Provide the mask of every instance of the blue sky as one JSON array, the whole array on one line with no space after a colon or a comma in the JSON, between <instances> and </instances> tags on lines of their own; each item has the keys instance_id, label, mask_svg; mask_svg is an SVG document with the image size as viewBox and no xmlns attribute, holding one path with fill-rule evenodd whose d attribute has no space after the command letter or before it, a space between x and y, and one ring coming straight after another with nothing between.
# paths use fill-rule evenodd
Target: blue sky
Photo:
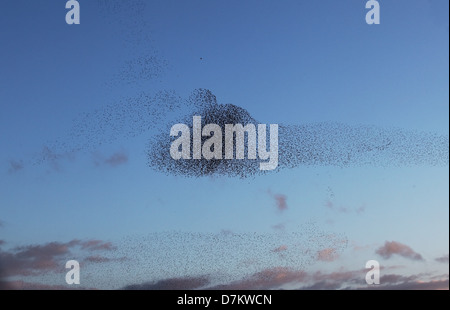
<instances>
[{"instance_id":1,"label":"blue sky","mask_svg":"<svg viewBox=\"0 0 450 310\"><path fill-rule=\"evenodd\" d=\"M0 138L2 143L0 158L0 260L3 266L20 266L5 280L48 285L64 285L64 258L84 260L91 276L82 280L82 287L119 288L128 285L213 274L219 284L236 284L242 274L246 275L249 285L258 273L283 274L287 283L266 283L270 289L281 286L296 288L288 281L299 269L311 275L306 286L322 280L312 272L349 272L348 284L343 280L341 288L351 286L355 277L364 281L364 273L358 274L367 260L375 259L398 276L411 276L408 283L441 281L448 290L449 217L448 182L448 165L362 166L301 166L249 179L222 177L188 178L163 174L148 167L146 155L148 140L158 132L159 127L129 135L120 131L95 133L108 113L125 117L119 106L143 93L151 95L170 90L185 101L196 88L210 89L220 103L231 103L244 108L261 122L297 125L330 122L430 132L448 137L449 82L448 1L381 1L381 25L365 24L365 1L132 1L127 5L119 1L81 1L81 25L65 24L65 1L3 1L0 14ZM51 260L53 268L28 267L19 254L24 248L45 250L52 241L65 249L64 255L46 254L29 260ZM261 241L282 250L272 252L251 238L242 244L233 236L257 233ZM85 135L81 139L71 133L83 123L85 113L100 119L86 122ZM184 233L192 247L176 250L183 238L173 232ZM231 263L215 270L223 249ZM44 145L55 159L39 162ZM302 248L305 261L298 262L297 252L285 252L296 246ZM114 244L98 249L87 245L90 240ZM188 254L195 248L204 249L204 256L195 259ZM208 237L212 234L225 244L221 251ZM89 263L90 252L105 259ZM249 267L243 263L259 259L259 263ZM286 203L287 209L281 211L279 203ZM324 260L320 253L333 253ZM413 253L419 253L423 259L415 259ZM28 278L30 269L37 278ZM393 253L383 255L383 247ZM67 243L75 239L85 243ZM124 128L135 128L126 123Z\"/></svg>"}]
</instances>

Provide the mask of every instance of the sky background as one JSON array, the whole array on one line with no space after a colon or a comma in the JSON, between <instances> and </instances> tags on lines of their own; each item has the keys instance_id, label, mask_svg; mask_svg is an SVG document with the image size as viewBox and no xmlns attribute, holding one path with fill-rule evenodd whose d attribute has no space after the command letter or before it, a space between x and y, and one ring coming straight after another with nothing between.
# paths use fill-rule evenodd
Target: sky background
<instances>
[{"instance_id":1,"label":"sky background","mask_svg":"<svg viewBox=\"0 0 450 310\"><path fill-rule=\"evenodd\" d=\"M296 125L329 122L430 132L448 137L449 121L449 36L448 1L380 1L381 25L366 25L365 1L139 1L80 1L81 25L66 25L64 1L6 1L1 2L0 17L0 278L6 288L66 288L64 263L71 258L82 262L81 288L200 288L371 288L364 282L366 260L377 259L382 267L381 288L449 288L449 199L448 152L447 165L363 166L301 166L247 179L216 176L195 178L166 175L148 168L146 149L149 139L157 134L161 120L153 120L157 127L140 132L128 123L137 120L126 109L144 95L153 96L169 91L185 101L198 88L210 89L220 103L231 103L244 108L263 123ZM109 114L123 121L128 131L96 131ZM73 133L81 128L86 131L80 137Z\"/></svg>"}]
</instances>

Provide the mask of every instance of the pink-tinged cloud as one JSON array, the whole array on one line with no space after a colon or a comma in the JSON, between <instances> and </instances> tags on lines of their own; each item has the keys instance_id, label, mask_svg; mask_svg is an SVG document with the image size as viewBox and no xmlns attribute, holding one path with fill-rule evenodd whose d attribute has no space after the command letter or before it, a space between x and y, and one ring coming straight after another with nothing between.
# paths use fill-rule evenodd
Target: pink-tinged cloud
<instances>
[{"instance_id":1,"label":"pink-tinged cloud","mask_svg":"<svg viewBox=\"0 0 450 310\"><path fill-rule=\"evenodd\" d=\"M277 208L280 212L284 211L288 208L287 203L287 199L285 195L277 194L273 196L276 202Z\"/></svg>"},{"instance_id":2,"label":"pink-tinged cloud","mask_svg":"<svg viewBox=\"0 0 450 310\"><path fill-rule=\"evenodd\" d=\"M112 261L118 262L122 262L128 259L125 257L115 258L111 258L99 255L93 255L85 258L85 262L94 263L101 263L114 262Z\"/></svg>"},{"instance_id":3,"label":"pink-tinged cloud","mask_svg":"<svg viewBox=\"0 0 450 310\"><path fill-rule=\"evenodd\" d=\"M117 247L113 246L111 242L106 242L99 240L94 240L83 241L74 240L80 245L82 249L93 250L104 250L109 251L117 249L115 248Z\"/></svg>"},{"instance_id":4,"label":"pink-tinged cloud","mask_svg":"<svg viewBox=\"0 0 450 310\"><path fill-rule=\"evenodd\" d=\"M336 249L334 248L327 248L317 252L317 260L325 262L331 262L336 260L339 256L339 255Z\"/></svg>"},{"instance_id":5,"label":"pink-tinged cloud","mask_svg":"<svg viewBox=\"0 0 450 310\"><path fill-rule=\"evenodd\" d=\"M386 274L382 273L380 280L380 285L367 285L364 280L367 270L361 269L362 270L342 271L327 273L317 272L311 275L310 275L308 283L297 288L303 290L313 290L346 289L367 290L372 289L377 290L428 289L448 289L448 275L436 275L437 280L432 279L424 274L419 274L407 276L396 274ZM395 268L386 268L390 270Z\"/></svg>"},{"instance_id":6,"label":"pink-tinged cloud","mask_svg":"<svg viewBox=\"0 0 450 310\"><path fill-rule=\"evenodd\" d=\"M332 201L328 200L325 204L325 206L329 209L333 209L334 207L334 205Z\"/></svg>"},{"instance_id":7,"label":"pink-tinged cloud","mask_svg":"<svg viewBox=\"0 0 450 310\"><path fill-rule=\"evenodd\" d=\"M348 208L344 207L340 206L342 207L339 207L338 211L342 213L349 213L350 211Z\"/></svg>"},{"instance_id":8,"label":"pink-tinged cloud","mask_svg":"<svg viewBox=\"0 0 450 310\"><path fill-rule=\"evenodd\" d=\"M52 242L41 245L32 245L17 247L7 251L0 250L0 276L4 278L12 276L29 276L38 275L50 272L64 272L64 264L72 254L71 249L78 248L85 252L78 253L77 255L83 255L92 251L110 251L116 248L111 243L98 240L81 241L76 239L66 243L56 242Z\"/></svg>"},{"instance_id":9,"label":"pink-tinged cloud","mask_svg":"<svg viewBox=\"0 0 450 310\"><path fill-rule=\"evenodd\" d=\"M287 197L285 195L281 194L275 194L269 189L267 192L270 196L274 198L276 206L278 211L282 212L288 209L287 201Z\"/></svg>"},{"instance_id":10,"label":"pink-tinged cloud","mask_svg":"<svg viewBox=\"0 0 450 310\"><path fill-rule=\"evenodd\" d=\"M283 223L278 223L280 224L273 225L272 228L276 230L284 230L285 228L285 224Z\"/></svg>"},{"instance_id":11,"label":"pink-tinged cloud","mask_svg":"<svg viewBox=\"0 0 450 310\"><path fill-rule=\"evenodd\" d=\"M25 276L40 274L48 271L57 269L59 265L58 259L69 253L69 250L67 244L54 242L43 245L18 247L11 252L0 252L0 265L2 269L2 276L22 275Z\"/></svg>"},{"instance_id":12,"label":"pink-tinged cloud","mask_svg":"<svg viewBox=\"0 0 450 310\"><path fill-rule=\"evenodd\" d=\"M418 253L408 246L404 244L394 241L388 242L390 241L386 241L385 244L376 250L376 253L385 259L388 259L395 255L414 260L419 261L423 260L423 257Z\"/></svg>"},{"instance_id":13,"label":"pink-tinged cloud","mask_svg":"<svg viewBox=\"0 0 450 310\"><path fill-rule=\"evenodd\" d=\"M421 274L417 275L406 276L397 274L382 274L380 278L380 282L383 284L393 284L404 283L409 282L409 283L420 280Z\"/></svg>"},{"instance_id":14,"label":"pink-tinged cloud","mask_svg":"<svg viewBox=\"0 0 450 310\"><path fill-rule=\"evenodd\" d=\"M154 282L149 282L141 284L137 284L129 285L123 288L125 290L190 290L199 289L209 284L210 282L209 278L205 276L206 277L187 277L173 278L165 279Z\"/></svg>"},{"instance_id":15,"label":"pink-tinged cloud","mask_svg":"<svg viewBox=\"0 0 450 310\"><path fill-rule=\"evenodd\" d=\"M88 256L85 260L85 261L93 263L101 263L110 262L111 260L110 258L102 256L96 255L94 256Z\"/></svg>"},{"instance_id":16,"label":"pink-tinged cloud","mask_svg":"<svg viewBox=\"0 0 450 310\"><path fill-rule=\"evenodd\" d=\"M357 288L364 290L449 290L449 278L442 280L419 281L403 282L394 284L380 285L374 285L363 287Z\"/></svg>"},{"instance_id":17,"label":"pink-tinged cloud","mask_svg":"<svg viewBox=\"0 0 450 310\"><path fill-rule=\"evenodd\" d=\"M338 206L340 207L335 206L334 202L330 200L327 200L324 205L329 209L332 210L337 211L337 212L346 214L355 213L358 215L360 215L364 213L366 207L363 205L357 208L356 209L343 206Z\"/></svg>"},{"instance_id":18,"label":"pink-tinged cloud","mask_svg":"<svg viewBox=\"0 0 450 310\"><path fill-rule=\"evenodd\" d=\"M276 253L278 253L286 251L288 249L286 245L282 245L278 247L273 250L272 251Z\"/></svg>"},{"instance_id":19,"label":"pink-tinged cloud","mask_svg":"<svg viewBox=\"0 0 450 310\"><path fill-rule=\"evenodd\" d=\"M276 289L280 288L284 285L294 283L298 283L304 281L307 277L307 273L303 271L298 271L283 267L276 267L274 268L266 269L260 272L258 272L243 279L226 284L218 285L208 289L221 290L261 290Z\"/></svg>"},{"instance_id":20,"label":"pink-tinged cloud","mask_svg":"<svg viewBox=\"0 0 450 310\"><path fill-rule=\"evenodd\" d=\"M431 277L425 274L419 274L406 276L397 274L382 274L380 281L381 285L368 285L365 281L366 269L352 270L341 270L333 272L319 272L309 273L302 270L296 270L284 267L273 267L249 275L241 279L211 286L213 277L217 281L217 277L211 276L170 278L148 283L127 286L123 289L136 289L140 290L151 289L166 289L170 290L177 289L201 289L224 290L260 290L283 289L315 290L346 289L358 290L363 289L382 289L386 290L399 289L448 289L448 274Z\"/></svg>"},{"instance_id":21,"label":"pink-tinged cloud","mask_svg":"<svg viewBox=\"0 0 450 310\"><path fill-rule=\"evenodd\" d=\"M78 286L70 285L50 285L41 283L37 283L22 281L0 281L0 290L94 290L94 288L86 288Z\"/></svg>"},{"instance_id":22,"label":"pink-tinged cloud","mask_svg":"<svg viewBox=\"0 0 450 310\"><path fill-rule=\"evenodd\" d=\"M381 276L380 285L367 285L363 279L366 271L363 270L357 271L349 271L328 273L317 273L312 275L313 283L299 287L298 289L305 290L315 289L313 290L345 289L368 290L440 290L444 289L448 290L449 284L448 275L441 275L439 280L427 279L425 275L421 274L406 276L395 274L386 274Z\"/></svg>"},{"instance_id":23,"label":"pink-tinged cloud","mask_svg":"<svg viewBox=\"0 0 450 310\"><path fill-rule=\"evenodd\" d=\"M436 258L435 261L442 263L449 264L449 255L448 254L441 257Z\"/></svg>"},{"instance_id":24,"label":"pink-tinged cloud","mask_svg":"<svg viewBox=\"0 0 450 310\"><path fill-rule=\"evenodd\" d=\"M365 251L372 250L378 244L359 244L353 241L352 243L352 247L354 251Z\"/></svg>"},{"instance_id":25,"label":"pink-tinged cloud","mask_svg":"<svg viewBox=\"0 0 450 310\"><path fill-rule=\"evenodd\" d=\"M209 286L210 282L210 276L191 278L188 277L184 278L168 279L136 285L129 285L123 289L199 289L197 288L215 290L258 290L279 289L288 284L298 284L308 280L309 277L307 273L301 270L295 270L284 267L273 267L260 271L238 280L227 283L211 286Z\"/></svg>"},{"instance_id":26,"label":"pink-tinged cloud","mask_svg":"<svg viewBox=\"0 0 450 310\"><path fill-rule=\"evenodd\" d=\"M362 284L364 276L366 271L362 269L359 270L341 270L333 272L326 273L318 271L308 275L307 281L299 287L295 288L301 290L336 290L341 289L345 286L354 288L361 284Z\"/></svg>"},{"instance_id":27,"label":"pink-tinged cloud","mask_svg":"<svg viewBox=\"0 0 450 310\"><path fill-rule=\"evenodd\" d=\"M361 270L340 270L335 272L325 273L319 271L317 272L312 273L310 277L312 281L318 283L326 281L331 282L338 282L343 284L348 282L353 283L355 279L360 279L362 274L364 276L367 271L363 269L359 269Z\"/></svg>"}]
</instances>

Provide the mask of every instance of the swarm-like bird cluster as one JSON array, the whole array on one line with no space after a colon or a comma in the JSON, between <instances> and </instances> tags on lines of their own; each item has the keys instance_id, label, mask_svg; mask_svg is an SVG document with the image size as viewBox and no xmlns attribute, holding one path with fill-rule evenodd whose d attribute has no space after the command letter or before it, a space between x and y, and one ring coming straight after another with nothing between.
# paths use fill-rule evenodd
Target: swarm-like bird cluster
<instances>
[{"instance_id":1,"label":"swarm-like bird cluster","mask_svg":"<svg viewBox=\"0 0 450 310\"><path fill-rule=\"evenodd\" d=\"M166 129L152 139L149 145L148 162L151 167L171 174L197 177L211 175L222 175L244 177L258 173L259 170L257 161L248 159L215 159L208 160L202 157L201 159L184 159L174 160L169 153L170 148L173 138L169 136L170 126L165 126ZM202 117L202 125L209 124L216 124L222 128L225 128L225 124L241 124L244 126L248 124L256 124L256 122L245 109L231 104L218 104L216 98L210 90L200 89L195 91L188 100L187 106L193 111L183 118L181 123L187 124L192 132L192 115L198 115ZM222 138L222 158L225 158L225 140ZM193 145L193 134L190 137L190 145ZM202 137L202 144L208 137ZM245 142L245 149L249 144Z\"/></svg>"},{"instance_id":2,"label":"swarm-like bird cluster","mask_svg":"<svg viewBox=\"0 0 450 310\"><path fill-rule=\"evenodd\" d=\"M305 270L318 260L318 255L325 249L332 250L337 257L347 248L348 240L344 235L336 234L319 229L315 223L306 223L292 232L279 234L273 233L236 233L225 231L218 233L170 232L154 233L136 238L129 237L119 249L115 255L122 256L132 252L137 259L123 262L122 267L129 270L132 281L125 289L176 289L176 284L183 284L183 288L192 289L216 289L222 286L235 285L240 282L255 275L263 282L271 280L271 274L265 274L263 270L272 270L283 269L295 271ZM147 273L133 274L134 267L137 263L144 271L152 271L159 270L158 275L150 280ZM198 286L191 287L197 277L202 278ZM177 283L172 283L175 278Z\"/></svg>"},{"instance_id":3,"label":"swarm-like bird cluster","mask_svg":"<svg viewBox=\"0 0 450 310\"><path fill-rule=\"evenodd\" d=\"M297 125L279 125L279 164L277 170L302 166L380 166L447 165L449 141L447 136L424 132L417 132L394 128L382 128L368 125L354 126L337 123L324 122L324 123ZM219 175L244 178L271 172L262 172L259 168L259 161L247 159L215 159L208 160L203 158L195 160L189 159L174 160L170 154L170 145L175 138L170 136L170 126L176 123L188 124L192 133L192 115L198 115L202 116L202 124L214 123L224 128L225 124L259 124L246 109L230 104L219 104L210 90L199 89L194 91L184 105L187 116L181 117L179 121L172 119L167 121L161 132L150 139L148 154L148 161L150 167L168 174L195 177L214 175ZM202 137L202 143L208 138ZM245 149L247 149L247 140L245 140ZM222 145L223 153L226 145ZM191 134L191 146L193 138Z\"/></svg>"}]
</instances>

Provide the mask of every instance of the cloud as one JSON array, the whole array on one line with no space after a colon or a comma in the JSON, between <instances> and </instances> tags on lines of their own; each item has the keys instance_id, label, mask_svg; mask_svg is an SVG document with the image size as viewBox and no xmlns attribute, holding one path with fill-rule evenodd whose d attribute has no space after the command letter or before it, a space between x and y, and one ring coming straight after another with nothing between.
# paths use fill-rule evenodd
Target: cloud
<instances>
[{"instance_id":1,"label":"cloud","mask_svg":"<svg viewBox=\"0 0 450 310\"><path fill-rule=\"evenodd\" d=\"M276 224L272 226L273 229L278 230L284 230L286 228L286 224L282 223L278 223L280 224Z\"/></svg>"},{"instance_id":2,"label":"cloud","mask_svg":"<svg viewBox=\"0 0 450 310\"><path fill-rule=\"evenodd\" d=\"M364 279L365 274L367 271L363 269L358 270L340 270L335 272L325 273L319 271L312 274L311 276L311 280L316 283L329 282L333 282L346 283L350 282L353 283L358 278L357 283L362 282L358 279Z\"/></svg>"},{"instance_id":3,"label":"cloud","mask_svg":"<svg viewBox=\"0 0 450 310\"><path fill-rule=\"evenodd\" d=\"M297 270L281 267L277 267L264 270L251 275L237 281L212 287L209 289L222 290L254 290L281 289L283 288L305 290L324 290L349 289L359 289L370 288L364 281L367 270L363 269L357 270L342 270L327 273L321 272L308 273L301 270ZM390 289L395 285L403 284L406 287L408 283L412 286L419 282L422 275L411 276L391 275L382 276L380 288Z\"/></svg>"},{"instance_id":4,"label":"cloud","mask_svg":"<svg viewBox=\"0 0 450 310\"><path fill-rule=\"evenodd\" d=\"M326 207L330 209L333 209L334 207L334 205L332 201L328 200L325 204Z\"/></svg>"},{"instance_id":5,"label":"cloud","mask_svg":"<svg viewBox=\"0 0 450 310\"><path fill-rule=\"evenodd\" d=\"M85 258L86 263L87 262L94 263L104 263L116 261L118 262L122 262L128 259L125 257L115 258L111 258L99 255L93 255Z\"/></svg>"},{"instance_id":6,"label":"cloud","mask_svg":"<svg viewBox=\"0 0 450 310\"><path fill-rule=\"evenodd\" d=\"M105 164L106 163L113 167L126 163L128 160L128 155L124 152L123 151L115 153L105 160Z\"/></svg>"},{"instance_id":7,"label":"cloud","mask_svg":"<svg viewBox=\"0 0 450 310\"><path fill-rule=\"evenodd\" d=\"M24 167L23 161L21 160L9 160L9 164L8 173L12 174L13 173L17 172L23 169Z\"/></svg>"},{"instance_id":8,"label":"cloud","mask_svg":"<svg viewBox=\"0 0 450 310\"><path fill-rule=\"evenodd\" d=\"M113 246L111 242L105 242L100 240L96 240L94 239L92 240L84 241L74 240L75 244L80 245L82 249L95 250L105 250L109 251L117 249L115 248L117 247Z\"/></svg>"},{"instance_id":9,"label":"cloud","mask_svg":"<svg viewBox=\"0 0 450 310\"><path fill-rule=\"evenodd\" d=\"M78 248L87 252L94 251L110 251L116 248L109 242L105 242L98 240L91 240L83 241L75 239L67 243L56 242L52 242L40 245L30 245L17 247L7 251L0 250L0 273L2 277L17 276L29 276L38 275L50 272L62 272L64 270L64 263L72 253L71 249ZM76 255L86 255L82 253ZM92 256L90 261L94 260Z\"/></svg>"},{"instance_id":10,"label":"cloud","mask_svg":"<svg viewBox=\"0 0 450 310\"><path fill-rule=\"evenodd\" d=\"M0 246L1 246L6 243L4 240L0 240Z\"/></svg>"},{"instance_id":11,"label":"cloud","mask_svg":"<svg viewBox=\"0 0 450 310\"><path fill-rule=\"evenodd\" d=\"M395 284L403 282L404 283L409 282L418 281L422 275L416 275L406 276L395 274L388 274L384 275L381 275L380 279L380 283L385 284Z\"/></svg>"},{"instance_id":12,"label":"cloud","mask_svg":"<svg viewBox=\"0 0 450 310\"><path fill-rule=\"evenodd\" d=\"M299 283L308 280L308 274L301 270L294 270L284 267L275 267L262 270L262 271L251 274L242 279L212 286L207 285L211 283L210 276L196 277L192 278L188 277L184 278L174 278L141 284L135 285L129 285L123 289L135 289L139 290L144 289L199 289L197 288L216 290L259 290L278 289L285 285L292 283Z\"/></svg>"},{"instance_id":13,"label":"cloud","mask_svg":"<svg viewBox=\"0 0 450 310\"><path fill-rule=\"evenodd\" d=\"M154 282L150 282L139 284L129 285L123 288L125 290L189 290L198 289L203 287L209 284L210 282L209 278L205 276L206 277L195 277L173 278L165 279Z\"/></svg>"},{"instance_id":14,"label":"cloud","mask_svg":"<svg viewBox=\"0 0 450 310\"><path fill-rule=\"evenodd\" d=\"M317 252L317 260L327 262L331 262L335 260L340 256L335 248L327 248Z\"/></svg>"},{"instance_id":15,"label":"cloud","mask_svg":"<svg viewBox=\"0 0 450 310\"><path fill-rule=\"evenodd\" d=\"M449 279L444 279L446 280L434 280L426 282L420 282L420 281L409 283L402 283L395 285L389 286L385 286L384 289L397 290L449 290Z\"/></svg>"},{"instance_id":16,"label":"cloud","mask_svg":"<svg viewBox=\"0 0 450 310\"><path fill-rule=\"evenodd\" d=\"M300 287L302 288L297 288L300 290L336 290L341 288L342 284L337 282L333 282L321 281L322 282L317 282L311 285Z\"/></svg>"},{"instance_id":17,"label":"cloud","mask_svg":"<svg viewBox=\"0 0 450 310\"><path fill-rule=\"evenodd\" d=\"M48 146L44 145L36 161L37 164L47 163L52 169L53 170L58 172L61 171L61 161L65 160L69 160L72 161L75 159L75 155L76 151L74 150L62 152L58 153Z\"/></svg>"},{"instance_id":18,"label":"cloud","mask_svg":"<svg viewBox=\"0 0 450 310\"><path fill-rule=\"evenodd\" d=\"M105 164L110 166L111 167L116 167L123 164L127 163L129 158L128 157L127 153L125 151L121 150L114 153L110 156L105 158L104 156L99 153L95 153L94 156L94 161L95 165L99 166Z\"/></svg>"},{"instance_id":19,"label":"cloud","mask_svg":"<svg viewBox=\"0 0 450 310\"><path fill-rule=\"evenodd\" d=\"M276 253L278 253L283 252L287 250L287 246L286 245L282 245L278 247L273 250L272 251Z\"/></svg>"},{"instance_id":20,"label":"cloud","mask_svg":"<svg viewBox=\"0 0 450 310\"><path fill-rule=\"evenodd\" d=\"M355 279L362 279L365 273L363 270L350 271L342 270L334 272L326 273L319 271L309 274L306 280L303 284L295 289L302 290L333 290L340 289L344 285L351 285L362 282Z\"/></svg>"},{"instance_id":21,"label":"cloud","mask_svg":"<svg viewBox=\"0 0 450 310\"><path fill-rule=\"evenodd\" d=\"M343 289L370 290L424 290L447 289L449 288L449 284L448 275L440 275L438 280L427 279L427 275L423 274L419 274L407 276L395 274L382 274L380 280L380 285L367 285L364 281L367 270L362 270L346 271L342 271L327 273L315 272L317 273L310 275L311 283L297 288L301 290L320 290Z\"/></svg>"},{"instance_id":22,"label":"cloud","mask_svg":"<svg viewBox=\"0 0 450 310\"><path fill-rule=\"evenodd\" d=\"M366 251L370 249L373 249L374 245L373 244L369 244L361 245L354 242L352 242L352 246L354 251Z\"/></svg>"},{"instance_id":23,"label":"cloud","mask_svg":"<svg viewBox=\"0 0 450 310\"><path fill-rule=\"evenodd\" d=\"M268 194L274 198L275 200L276 206L279 211L282 212L288 209L287 201L287 197L285 195L281 194L275 194L270 191L272 190L268 190Z\"/></svg>"},{"instance_id":24,"label":"cloud","mask_svg":"<svg viewBox=\"0 0 450 310\"><path fill-rule=\"evenodd\" d=\"M274 197L276 201L277 207L279 211L283 211L287 209L288 208L286 200L287 200L286 196L284 195L275 195Z\"/></svg>"},{"instance_id":25,"label":"cloud","mask_svg":"<svg viewBox=\"0 0 450 310\"><path fill-rule=\"evenodd\" d=\"M409 282L407 281L393 284L381 285L375 285L359 287L358 289L363 290L449 290L449 279L438 280L422 281L418 280Z\"/></svg>"},{"instance_id":26,"label":"cloud","mask_svg":"<svg viewBox=\"0 0 450 310\"><path fill-rule=\"evenodd\" d=\"M360 206L360 207L356 209L356 213L359 214L360 214L364 213L366 208L365 205L364 205Z\"/></svg>"},{"instance_id":27,"label":"cloud","mask_svg":"<svg viewBox=\"0 0 450 310\"><path fill-rule=\"evenodd\" d=\"M93 256L88 256L85 260L85 261L95 263L101 263L110 262L111 260L112 259L102 256L97 255Z\"/></svg>"},{"instance_id":28,"label":"cloud","mask_svg":"<svg viewBox=\"0 0 450 310\"><path fill-rule=\"evenodd\" d=\"M260 290L277 289L287 284L292 283L300 282L304 281L307 277L307 273L300 270L298 271L283 267L275 267L273 268L269 268L251 275L241 280L235 281L228 284L224 284L216 286L209 288L215 290Z\"/></svg>"},{"instance_id":29,"label":"cloud","mask_svg":"<svg viewBox=\"0 0 450 310\"><path fill-rule=\"evenodd\" d=\"M418 261L422 261L423 257L418 253L413 250L408 246L404 244L394 241L390 242L386 240L385 244L376 250L376 253L382 257L386 259L390 258L394 255L398 255L403 257L406 258Z\"/></svg>"},{"instance_id":30,"label":"cloud","mask_svg":"<svg viewBox=\"0 0 450 310\"><path fill-rule=\"evenodd\" d=\"M337 207L334 202L330 199L328 199L324 204L328 209L336 211L340 213L348 214L349 213L355 213L358 215L360 215L364 213L366 208L365 205L362 205L356 209L343 206L341 206Z\"/></svg>"},{"instance_id":31,"label":"cloud","mask_svg":"<svg viewBox=\"0 0 450 310\"><path fill-rule=\"evenodd\" d=\"M381 285L368 285L365 281L366 269L352 270L340 270L332 272L320 272L320 271L309 273L303 270L297 270L286 267L272 267L247 275L241 279L218 284L210 285L214 277L210 275L192 277L170 278L141 284L129 285L123 289L140 290L148 290L165 289L169 290L196 289L225 290L271 290L280 289L319 290L354 289L358 290L371 289L382 289L386 290L399 289L448 289L448 274L432 276L425 274L406 275L394 274L382 274L380 281Z\"/></svg>"},{"instance_id":32,"label":"cloud","mask_svg":"<svg viewBox=\"0 0 450 310\"><path fill-rule=\"evenodd\" d=\"M219 234L223 236L230 236L234 234L235 233L231 230L227 229L222 229Z\"/></svg>"},{"instance_id":33,"label":"cloud","mask_svg":"<svg viewBox=\"0 0 450 310\"><path fill-rule=\"evenodd\" d=\"M37 283L22 281L0 281L0 290L91 290L94 288L81 288L80 286L66 285L49 285L41 283Z\"/></svg>"},{"instance_id":34,"label":"cloud","mask_svg":"<svg viewBox=\"0 0 450 310\"><path fill-rule=\"evenodd\" d=\"M441 257L436 258L435 261L442 263L444 263L448 264L449 262L449 254L445 255Z\"/></svg>"},{"instance_id":35,"label":"cloud","mask_svg":"<svg viewBox=\"0 0 450 310\"><path fill-rule=\"evenodd\" d=\"M43 245L20 247L16 248L11 252L0 252L0 266L2 270L3 276L11 276L16 275L29 276L44 273L50 270L54 270L61 266L60 265L57 260L61 257L69 253L69 248L67 244L54 242Z\"/></svg>"},{"instance_id":36,"label":"cloud","mask_svg":"<svg viewBox=\"0 0 450 310\"><path fill-rule=\"evenodd\" d=\"M273 229L278 230L284 230L286 225L284 224L286 223L278 223L280 224L276 224L272 226Z\"/></svg>"}]
</instances>

